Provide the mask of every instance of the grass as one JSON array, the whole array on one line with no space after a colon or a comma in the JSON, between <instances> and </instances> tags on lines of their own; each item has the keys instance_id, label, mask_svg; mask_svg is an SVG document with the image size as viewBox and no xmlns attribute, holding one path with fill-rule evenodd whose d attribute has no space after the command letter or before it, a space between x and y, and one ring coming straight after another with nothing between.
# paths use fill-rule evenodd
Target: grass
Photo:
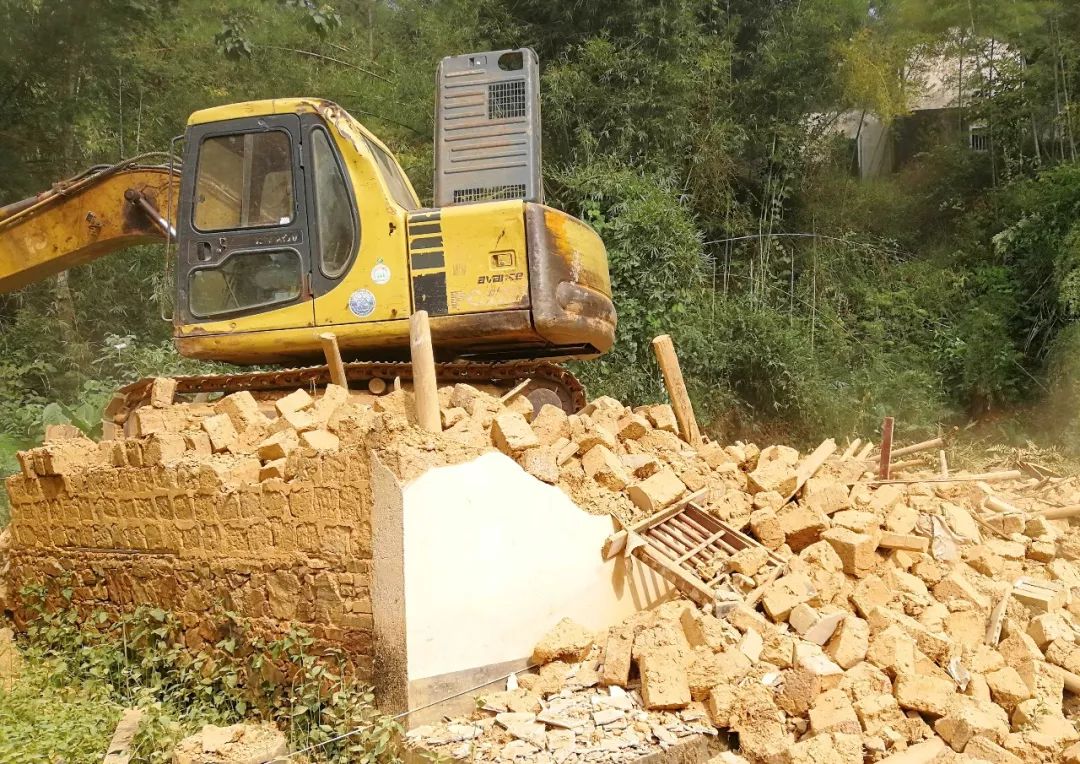
<instances>
[{"instance_id":1,"label":"grass","mask_svg":"<svg viewBox=\"0 0 1080 764\"><path fill-rule=\"evenodd\" d=\"M226 635L208 651L187 648L178 619L164 610L142 607L114 619L97 612L83 619L70 604L71 589L63 589L47 609L44 589L28 588L19 593L32 617L18 643L23 663L14 681L0 687L0 761L41 762L100 762L123 708L142 708L143 719L133 745L133 761L154 764L169 762L174 744L209 723L224 725L245 721L271 721L286 733L291 750L319 745L314 762L383 764L395 760L394 743L399 727L374 709L372 689L341 668L340 656L329 649L319 649L311 636L299 628L270 641L248 633L240 619L223 611L211 615L216 632ZM330 745L332 737L361 728L364 732Z\"/></svg>"}]
</instances>

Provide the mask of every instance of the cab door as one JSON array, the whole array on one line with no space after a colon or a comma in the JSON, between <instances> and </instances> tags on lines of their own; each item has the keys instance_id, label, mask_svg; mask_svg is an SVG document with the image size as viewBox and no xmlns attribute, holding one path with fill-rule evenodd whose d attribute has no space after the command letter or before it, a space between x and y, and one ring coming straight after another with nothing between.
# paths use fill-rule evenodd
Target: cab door
<instances>
[{"instance_id":1,"label":"cab door","mask_svg":"<svg viewBox=\"0 0 1080 764\"><path fill-rule=\"evenodd\" d=\"M303 181L300 118L296 115L279 115L209 123L189 129L185 167L182 183L178 235L177 313L183 324L198 324L207 333L269 330L312 326L311 258L305 186Z\"/></svg>"}]
</instances>

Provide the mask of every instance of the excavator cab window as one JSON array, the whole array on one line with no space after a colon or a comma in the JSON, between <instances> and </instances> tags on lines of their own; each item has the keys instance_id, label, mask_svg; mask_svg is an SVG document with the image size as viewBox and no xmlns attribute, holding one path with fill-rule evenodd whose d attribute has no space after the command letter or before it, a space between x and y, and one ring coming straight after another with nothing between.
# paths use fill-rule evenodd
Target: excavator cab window
<instances>
[{"instance_id":1,"label":"excavator cab window","mask_svg":"<svg viewBox=\"0 0 1080 764\"><path fill-rule=\"evenodd\" d=\"M294 203L290 138L285 131L272 130L210 137L204 140L200 148L195 193L194 224L201 232L287 225L293 221Z\"/></svg>"}]
</instances>

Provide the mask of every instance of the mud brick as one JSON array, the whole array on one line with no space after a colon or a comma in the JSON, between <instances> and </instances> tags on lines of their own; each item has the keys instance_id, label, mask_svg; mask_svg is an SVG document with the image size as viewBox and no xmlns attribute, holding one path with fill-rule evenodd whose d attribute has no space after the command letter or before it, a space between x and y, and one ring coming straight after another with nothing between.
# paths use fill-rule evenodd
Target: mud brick
<instances>
[{"instance_id":1,"label":"mud brick","mask_svg":"<svg viewBox=\"0 0 1080 764\"><path fill-rule=\"evenodd\" d=\"M270 461L282 459L286 459L290 453L298 447L299 439L293 430L283 430L272 435L264 440L258 445L257 450L259 457L265 461Z\"/></svg>"},{"instance_id":2,"label":"mud brick","mask_svg":"<svg viewBox=\"0 0 1080 764\"><path fill-rule=\"evenodd\" d=\"M214 410L219 414L227 415L238 433L242 433L255 429L266 427L269 423L250 391L244 390L226 396L214 404Z\"/></svg>"},{"instance_id":3,"label":"mud brick","mask_svg":"<svg viewBox=\"0 0 1080 764\"><path fill-rule=\"evenodd\" d=\"M822 533L830 526L829 519L823 514L803 505L793 504L781 509L777 514L780 525L785 535L786 542L794 552L798 552L820 539Z\"/></svg>"},{"instance_id":4,"label":"mud brick","mask_svg":"<svg viewBox=\"0 0 1080 764\"><path fill-rule=\"evenodd\" d=\"M302 410L310 406L314 400L308 392L302 389L298 389L288 395L275 401L274 405L276 410L280 416L290 413Z\"/></svg>"},{"instance_id":5,"label":"mud brick","mask_svg":"<svg viewBox=\"0 0 1080 764\"><path fill-rule=\"evenodd\" d=\"M641 680L641 693L643 702L646 708L652 710L676 710L686 707L691 701L690 689L686 669L677 649L670 647L658 647L652 649L638 660Z\"/></svg>"},{"instance_id":6,"label":"mud brick","mask_svg":"<svg viewBox=\"0 0 1080 764\"><path fill-rule=\"evenodd\" d=\"M646 479L630 486L628 496L635 505L650 513L655 513L669 506L681 497L686 490L684 484L672 470L665 468Z\"/></svg>"},{"instance_id":7,"label":"mud brick","mask_svg":"<svg viewBox=\"0 0 1080 764\"><path fill-rule=\"evenodd\" d=\"M530 426L542 446L551 445L563 438L570 439L570 426L567 413L560 407L548 404L541 407L532 420Z\"/></svg>"},{"instance_id":8,"label":"mud brick","mask_svg":"<svg viewBox=\"0 0 1080 764\"><path fill-rule=\"evenodd\" d=\"M955 695L955 683L951 680L916 674L905 674L897 677L894 689L894 694L899 705L903 708L939 717L944 716L949 710Z\"/></svg>"},{"instance_id":9,"label":"mud brick","mask_svg":"<svg viewBox=\"0 0 1080 764\"><path fill-rule=\"evenodd\" d=\"M828 541L842 561L844 572L851 576L862 577L868 575L878 563L878 558L875 553L876 545L874 538L868 534L855 532L847 528L835 527L826 531L821 535L824 540Z\"/></svg>"},{"instance_id":10,"label":"mud brick","mask_svg":"<svg viewBox=\"0 0 1080 764\"><path fill-rule=\"evenodd\" d=\"M582 466L586 474L599 484L613 491L622 491L629 483L631 478L624 468L619 458L604 445L596 445L586 453L582 459Z\"/></svg>"},{"instance_id":11,"label":"mud brick","mask_svg":"<svg viewBox=\"0 0 1080 764\"><path fill-rule=\"evenodd\" d=\"M222 452L234 446L237 442L238 434L230 417L223 413L212 416L203 419L201 425L209 438L214 452Z\"/></svg>"},{"instance_id":12,"label":"mud brick","mask_svg":"<svg viewBox=\"0 0 1080 764\"><path fill-rule=\"evenodd\" d=\"M508 455L513 456L527 449L536 447L540 445L540 441L524 417L520 413L508 411L495 417L491 429L492 441L496 448Z\"/></svg>"},{"instance_id":13,"label":"mud brick","mask_svg":"<svg viewBox=\"0 0 1080 764\"><path fill-rule=\"evenodd\" d=\"M177 385L177 380L165 377L159 377L154 379L151 384L150 399L151 406L155 408L167 408L173 404Z\"/></svg>"}]
</instances>

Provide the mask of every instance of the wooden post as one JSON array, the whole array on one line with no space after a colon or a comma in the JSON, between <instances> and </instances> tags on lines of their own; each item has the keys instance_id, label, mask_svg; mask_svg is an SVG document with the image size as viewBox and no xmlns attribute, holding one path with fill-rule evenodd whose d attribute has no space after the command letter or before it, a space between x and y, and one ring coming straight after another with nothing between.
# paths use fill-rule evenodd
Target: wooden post
<instances>
[{"instance_id":1,"label":"wooden post","mask_svg":"<svg viewBox=\"0 0 1080 764\"><path fill-rule=\"evenodd\" d=\"M421 309L410 316L410 331L413 384L418 422L425 430L436 433L441 432L441 422L434 357L428 313Z\"/></svg>"},{"instance_id":2,"label":"wooden post","mask_svg":"<svg viewBox=\"0 0 1080 764\"><path fill-rule=\"evenodd\" d=\"M880 480L888 480L890 477L890 469L892 454L892 444L894 424L894 418L888 416L883 419L878 476Z\"/></svg>"},{"instance_id":3,"label":"wooden post","mask_svg":"<svg viewBox=\"0 0 1080 764\"><path fill-rule=\"evenodd\" d=\"M683 440L695 447L701 444L700 430L696 421L672 340L669 335L660 335L652 341L654 352L663 375L670 401L676 417Z\"/></svg>"},{"instance_id":4,"label":"wooden post","mask_svg":"<svg viewBox=\"0 0 1080 764\"><path fill-rule=\"evenodd\" d=\"M333 332L327 332L319 335L323 348L329 370L332 383L342 387L348 388L348 384L336 336Z\"/></svg>"},{"instance_id":5,"label":"wooden post","mask_svg":"<svg viewBox=\"0 0 1080 764\"><path fill-rule=\"evenodd\" d=\"M939 461L939 476L946 478L949 476L949 469L945 451L940 449L938 453Z\"/></svg>"}]
</instances>

